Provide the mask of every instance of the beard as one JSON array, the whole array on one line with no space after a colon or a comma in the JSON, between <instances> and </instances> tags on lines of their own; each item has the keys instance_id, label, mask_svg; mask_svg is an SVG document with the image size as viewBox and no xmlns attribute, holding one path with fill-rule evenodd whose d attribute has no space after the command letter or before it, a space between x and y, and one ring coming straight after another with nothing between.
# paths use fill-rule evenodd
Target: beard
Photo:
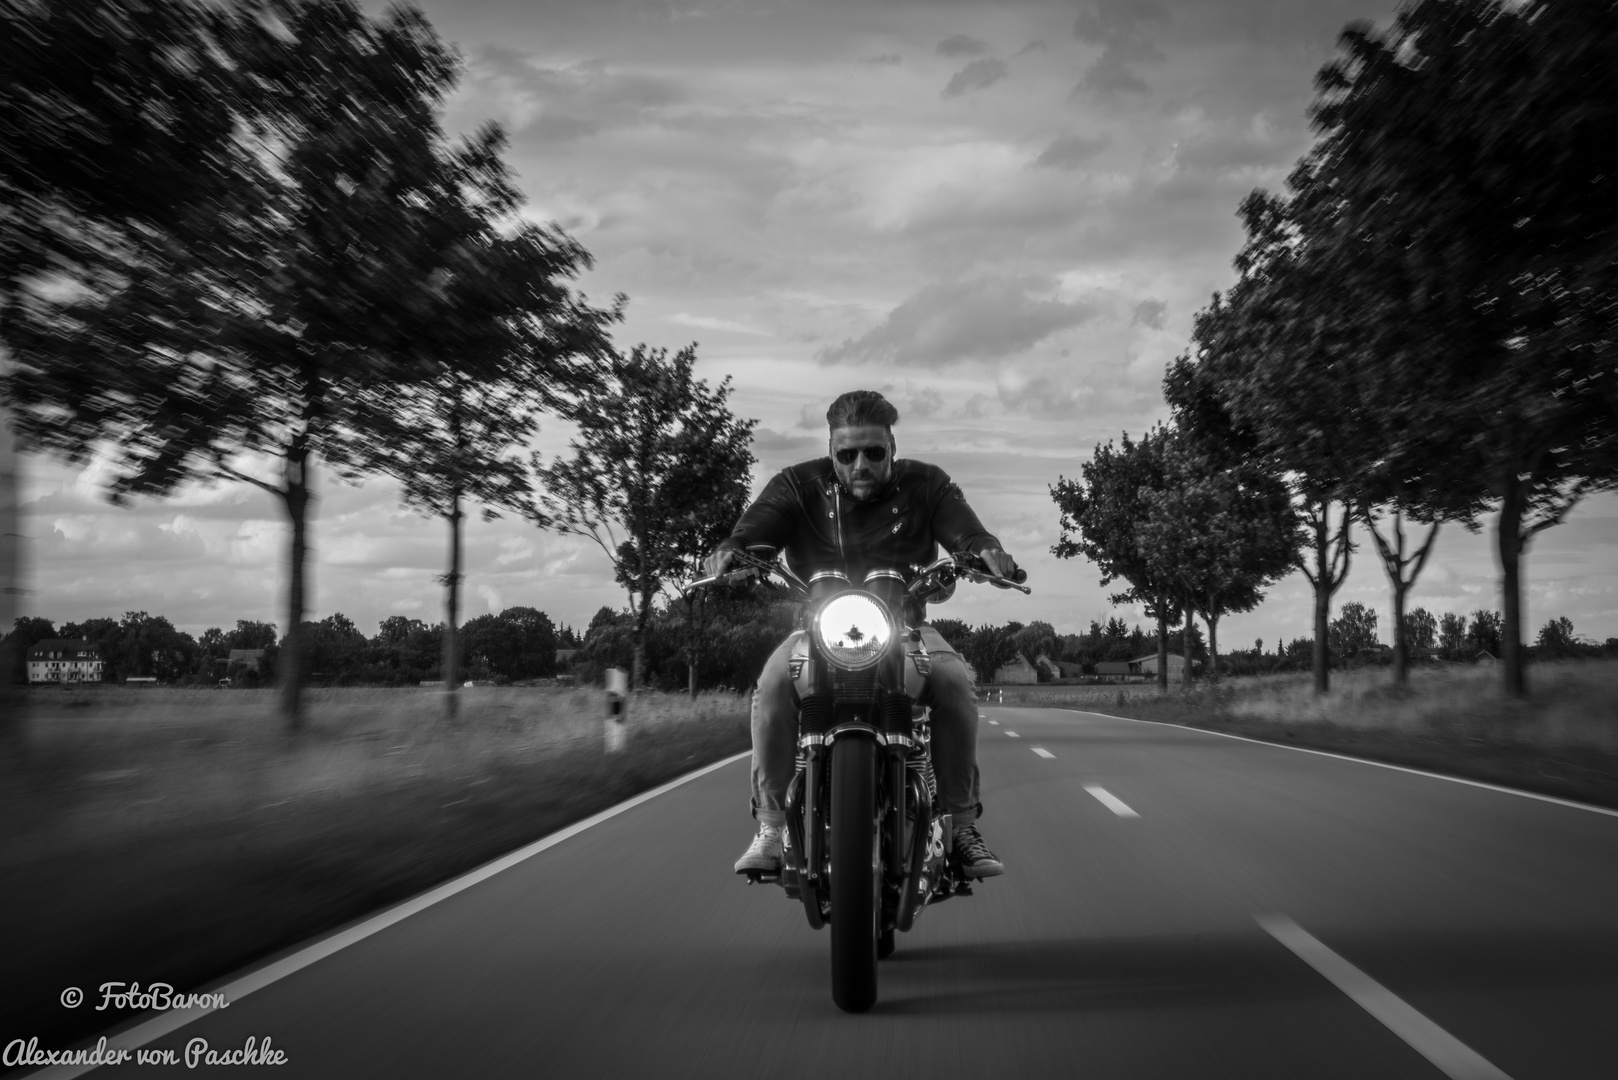
<instances>
[{"instance_id":1,"label":"beard","mask_svg":"<svg viewBox=\"0 0 1618 1080\"><path fill-rule=\"evenodd\" d=\"M857 500L867 501L875 497L884 488L886 477L868 469L863 469L845 476L844 485Z\"/></svg>"}]
</instances>

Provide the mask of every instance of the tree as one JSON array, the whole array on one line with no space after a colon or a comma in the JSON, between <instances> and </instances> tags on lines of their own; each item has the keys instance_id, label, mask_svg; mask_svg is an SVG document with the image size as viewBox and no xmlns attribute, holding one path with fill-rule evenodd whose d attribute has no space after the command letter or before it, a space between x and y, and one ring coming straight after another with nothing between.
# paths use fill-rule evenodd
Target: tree
<instances>
[{"instance_id":1,"label":"tree","mask_svg":"<svg viewBox=\"0 0 1618 1080\"><path fill-rule=\"evenodd\" d=\"M430 209L454 174L446 166L437 114L456 74L456 61L418 12L398 8L373 21L351 0L265 0L212 16L209 48L226 58L227 80L209 88L230 110L232 148L226 183L205 209L211 229L144 250L126 273L106 275L53 305L36 296L32 316L15 338L20 368L9 381L24 432L44 446L81 461L100 443L114 446L118 468L111 495L163 494L190 480L230 479L257 486L278 501L290 524L287 589L288 635L281 660L282 712L293 730L300 724L308 528L316 458L345 478L357 476L391 406L389 389L422 377L410 344L422 336L435 277L421 274L432 246ZM277 479L256 476L252 458L279 461Z\"/></svg>"},{"instance_id":2,"label":"tree","mask_svg":"<svg viewBox=\"0 0 1618 1080\"><path fill-rule=\"evenodd\" d=\"M1577 655L1577 643L1572 622L1565 615L1547 622L1539 631L1536 646L1547 658L1558 658Z\"/></svg>"},{"instance_id":3,"label":"tree","mask_svg":"<svg viewBox=\"0 0 1618 1080\"><path fill-rule=\"evenodd\" d=\"M1466 643L1466 616L1447 612L1440 617L1438 624L1438 649L1445 659L1453 660L1458 658Z\"/></svg>"},{"instance_id":4,"label":"tree","mask_svg":"<svg viewBox=\"0 0 1618 1080\"><path fill-rule=\"evenodd\" d=\"M457 709L461 648L457 631L463 563L462 534L464 499L483 502L485 520L497 517L499 509L524 510L531 497L523 450L538 426L537 411L555 400L558 389L585 389L589 380L578 360L599 355L608 347L601 327L621 317L622 297L612 311L594 311L563 283L591 264L587 251L559 230L526 223L510 228L522 201L499 154L506 137L492 124L445 160L453 181L436 187L424 275L433 276L423 333L410 345L428 375L394 387L394 401L384 417L385 430L363 448L367 467L398 479L407 506L447 522L449 535L442 662L446 717L453 723Z\"/></svg>"},{"instance_id":5,"label":"tree","mask_svg":"<svg viewBox=\"0 0 1618 1080\"><path fill-rule=\"evenodd\" d=\"M1375 649L1378 645L1377 628L1378 617L1375 611L1356 601L1350 601L1340 608L1338 617L1331 621L1329 632L1332 655L1341 664L1345 664L1365 650Z\"/></svg>"},{"instance_id":6,"label":"tree","mask_svg":"<svg viewBox=\"0 0 1618 1080\"><path fill-rule=\"evenodd\" d=\"M526 606L514 606L495 614L486 614L467 621L464 630L464 651L472 670L480 674L491 674L513 680L553 676L556 671L557 634L550 618L544 613Z\"/></svg>"},{"instance_id":7,"label":"tree","mask_svg":"<svg viewBox=\"0 0 1618 1080\"><path fill-rule=\"evenodd\" d=\"M1017 658L1018 650L1014 635L1004 628L985 624L973 631L967 640L963 657L975 670L979 685L990 685L999 669Z\"/></svg>"},{"instance_id":8,"label":"tree","mask_svg":"<svg viewBox=\"0 0 1618 1080\"><path fill-rule=\"evenodd\" d=\"M970 626L962 620L954 619L932 619L932 626L957 653L961 653L971 633Z\"/></svg>"},{"instance_id":9,"label":"tree","mask_svg":"<svg viewBox=\"0 0 1618 1080\"><path fill-rule=\"evenodd\" d=\"M1437 641L1438 623L1434 616L1425 609L1418 607L1405 614L1403 624L1403 638L1412 654L1418 656L1429 655L1434 651Z\"/></svg>"},{"instance_id":10,"label":"tree","mask_svg":"<svg viewBox=\"0 0 1618 1080\"><path fill-rule=\"evenodd\" d=\"M1059 559L1083 555L1100 568L1104 587L1122 579L1130 588L1111 597L1113 603L1141 603L1158 625L1158 680L1160 689L1167 689L1167 630L1178 623L1182 596L1178 582L1163 573L1161 565L1141 541L1139 527L1150 515L1150 492L1163 490L1168 484L1164 455L1167 433L1159 427L1134 443L1125 432L1117 449L1111 442L1097 446L1091 460L1081 465L1081 477L1072 481L1062 477L1048 489L1059 510L1060 538L1051 550Z\"/></svg>"},{"instance_id":11,"label":"tree","mask_svg":"<svg viewBox=\"0 0 1618 1080\"><path fill-rule=\"evenodd\" d=\"M1036 620L1036 621L1015 631L1012 635L1013 641L1018 651L1031 661L1035 661L1041 656L1054 658L1058 651L1057 637L1053 626L1048 622Z\"/></svg>"},{"instance_id":12,"label":"tree","mask_svg":"<svg viewBox=\"0 0 1618 1080\"><path fill-rule=\"evenodd\" d=\"M1395 353L1382 368L1386 393L1419 395L1440 410L1442 431L1455 433L1452 457L1475 456L1475 475L1499 506L1495 543L1501 567L1503 677L1508 694L1526 692L1521 651L1520 563L1533 536L1559 523L1584 494L1618 484L1618 378L1611 327L1618 312L1618 263L1611 257L1618 231L1610 206L1618 201L1618 170L1613 169L1610 133L1618 122L1618 82L1610 78L1610 59L1618 45L1618 7L1598 2L1420 0L1402 9L1387 33L1354 24L1341 37L1341 57L1321 72L1313 119L1322 136L1310 166L1344 222L1336 262L1340 268L1368 249L1412 301L1406 330L1419 344L1419 365Z\"/></svg>"},{"instance_id":13,"label":"tree","mask_svg":"<svg viewBox=\"0 0 1618 1080\"><path fill-rule=\"evenodd\" d=\"M601 389L576 397L565 413L580 429L570 444L571 456L542 467L536 454L535 469L542 491L530 518L537 524L592 539L612 561L616 581L628 591L635 612L633 685L641 686L646 668L646 630L656 593L690 566L693 558L708 551L715 520L727 516L747 490L753 458L750 449L754 420L739 420L726 404L731 390L728 376L716 389L694 377L695 345L670 356L638 344L628 356L612 352L603 364Z\"/></svg>"},{"instance_id":14,"label":"tree","mask_svg":"<svg viewBox=\"0 0 1618 1080\"><path fill-rule=\"evenodd\" d=\"M1476 610L1472 615L1466 634L1467 644L1475 650L1498 657L1501 651L1502 639L1504 635L1504 620L1499 612Z\"/></svg>"},{"instance_id":15,"label":"tree","mask_svg":"<svg viewBox=\"0 0 1618 1080\"><path fill-rule=\"evenodd\" d=\"M1190 609L1200 612L1209 625L1211 677L1217 679L1217 624L1224 614L1251 610L1262 600L1262 590L1291 571L1302 537L1285 482L1226 438L1227 424L1211 430L1176 431L1165 449L1167 486L1148 495L1148 517L1140 526L1140 539L1163 576L1177 580ZM1189 611L1185 639L1185 675L1191 677Z\"/></svg>"},{"instance_id":16,"label":"tree","mask_svg":"<svg viewBox=\"0 0 1618 1080\"><path fill-rule=\"evenodd\" d=\"M0 382L7 386L0 398L0 626L12 624L23 585L17 509L20 436L11 415L18 329L43 291L79 288L140 262L140 251L187 240L197 229L209 229L212 196L229 170L232 117L216 92L225 71L199 31L207 21L206 9L178 0L154 0L138 5L108 0L82 0L74 3L8 3L0 7L0 129ZM0 737L16 736L24 710L7 703L9 673L26 664L11 634L0 648Z\"/></svg>"},{"instance_id":17,"label":"tree","mask_svg":"<svg viewBox=\"0 0 1618 1080\"><path fill-rule=\"evenodd\" d=\"M50 620L39 617L21 616L14 619L12 630L6 636L8 667L3 675L7 681L16 684L25 684L29 681L26 660L27 652L40 641L53 639L58 636L55 626Z\"/></svg>"},{"instance_id":18,"label":"tree","mask_svg":"<svg viewBox=\"0 0 1618 1080\"><path fill-rule=\"evenodd\" d=\"M1203 446L1222 438L1228 453L1248 458L1264 473L1284 477L1307 540L1292 555L1314 590L1315 640L1313 663L1316 693L1329 689L1326 640L1331 597L1347 577L1352 551L1349 449L1361 438L1352 414L1344 410L1339 371L1346 351L1340 340L1342 322L1324 317L1335 302L1330 287L1304 263L1299 231L1286 202L1256 191L1240 205L1248 240L1235 260L1241 279L1225 296L1218 295L1194 318L1192 352L1172 369L1164 385L1178 414L1187 415ZM1334 526L1333 506L1340 508Z\"/></svg>"}]
</instances>

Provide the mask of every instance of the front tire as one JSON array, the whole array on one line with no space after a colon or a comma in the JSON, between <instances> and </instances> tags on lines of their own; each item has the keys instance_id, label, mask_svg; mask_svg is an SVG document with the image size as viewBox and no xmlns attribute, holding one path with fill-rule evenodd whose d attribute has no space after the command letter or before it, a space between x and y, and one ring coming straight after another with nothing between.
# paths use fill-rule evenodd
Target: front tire
<instances>
[{"instance_id":1,"label":"front tire","mask_svg":"<svg viewBox=\"0 0 1618 1080\"><path fill-rule=\"evenodd\" d=\"M877 747L873 741L857 736L846 736L835 743L831 755L831 806L830 871L832 969L832 994L835 1004L845 1012L867 1011L876 1001L880 905L878 896L876 794Z\"/></svg>"}]
</instances>

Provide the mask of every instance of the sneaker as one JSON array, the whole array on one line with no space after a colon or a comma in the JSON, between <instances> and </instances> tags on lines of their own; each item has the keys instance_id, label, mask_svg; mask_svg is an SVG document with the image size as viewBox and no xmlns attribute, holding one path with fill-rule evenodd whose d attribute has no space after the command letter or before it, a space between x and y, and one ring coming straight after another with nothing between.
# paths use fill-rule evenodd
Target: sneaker
<instances>
[{"instance_id":1,"label":"sneaker","mask_svg":"<svg viewBox=\"0 0 1618 1080\"><path fill-rule=\"evenodd\" d=\"M762 825L746 852L735 862L735 872L740 874L752 871L778 873L783 867L783 831L782 826Z\"/></svg>"},{"instance_id":2,"label":"sneaker","mask_svg":"<svg viewBox=\"0 0 1618 1080\"><path fill-rule=\"evenodd\" d=\"M954 826L953 853L964 877L979 879L1004 874L1004 866L987 847L974 822Z\"/></svg>"}]
</instances>

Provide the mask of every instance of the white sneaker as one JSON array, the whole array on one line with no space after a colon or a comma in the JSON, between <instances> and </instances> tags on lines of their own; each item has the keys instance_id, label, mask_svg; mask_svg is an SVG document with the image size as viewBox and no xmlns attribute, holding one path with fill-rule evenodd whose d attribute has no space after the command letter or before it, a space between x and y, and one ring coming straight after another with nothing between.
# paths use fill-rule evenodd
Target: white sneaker
<instances>
[{"instance_id":1,"label":"white sneaker","mask_svg":"<svg viewBox=\"0 0 1618 1080\"><path fill-rule=\"evenodd\" d=\"M783 858L782 826L762 825L747 851L735 862L735 872L739 874L754 871L777 873L781 870Z\"/></svg>"}]
</instances>

